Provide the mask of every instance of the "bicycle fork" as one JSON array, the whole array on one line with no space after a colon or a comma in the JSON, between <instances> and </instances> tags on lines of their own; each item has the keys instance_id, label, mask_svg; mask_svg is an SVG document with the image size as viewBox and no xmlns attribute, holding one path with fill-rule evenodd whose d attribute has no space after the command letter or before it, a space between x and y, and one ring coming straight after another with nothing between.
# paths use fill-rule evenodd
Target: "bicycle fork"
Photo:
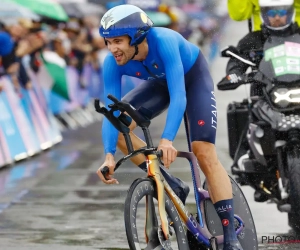
<instances>
[{"instance_id":1,"label":"bicycle fork","mask_svg":"<svg viewBox=\"0 0 300 250\"><path fill-rule=\"evenodd\" d=\"M165 238L167 241L170 237L170 235L168 223L167 216L165 208L165 200L164 183L163 185L164 178L161 173L160 170L158 159L156 155L151 154L146 156L147 160L146 160L148 168L148 177L154 178L156 184L157 190L158 209L160 217L162 229ZM147 217L149 214L149 217L154 216L152 211L148 211L154 209L154 208L155 207L150 204L154 202L149 199L146 204L147 206ZM154 220L148 220L147 218L146 223L146 228L145 232L150 234L151 232L150 228L151 224L153 225ZM146 235L146 239L148 236L150 235Z\"/></svg>"}]
</instances>

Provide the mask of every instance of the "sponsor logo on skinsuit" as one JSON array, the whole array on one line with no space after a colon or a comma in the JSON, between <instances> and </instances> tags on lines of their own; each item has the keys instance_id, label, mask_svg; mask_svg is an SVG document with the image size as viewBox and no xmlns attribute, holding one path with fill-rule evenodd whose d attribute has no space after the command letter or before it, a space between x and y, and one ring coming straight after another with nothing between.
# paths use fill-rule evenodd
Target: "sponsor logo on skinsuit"
<instances>
[{"instance_id":1,"label":"sponsor logo on skinsuit","mask_svg":"<svg viewBox=\"0 0 300 250\"><path fill-rule=\"evenodd\" d=\"M198 123L199 126L204 126L205 125L205 121L203 120L199 120Z\"/></svg>"},{"instance_id":2,"label":"sponsor logo on skinsuit","mask_svg":"<svg viewBox=\"0 0 300 250\"><path fill-rule=\"evenodd\" d=\"M223 219L222 222L223 226L228 226L229 224L229 220L225 219Z\"/></svg>"}]
</instances>

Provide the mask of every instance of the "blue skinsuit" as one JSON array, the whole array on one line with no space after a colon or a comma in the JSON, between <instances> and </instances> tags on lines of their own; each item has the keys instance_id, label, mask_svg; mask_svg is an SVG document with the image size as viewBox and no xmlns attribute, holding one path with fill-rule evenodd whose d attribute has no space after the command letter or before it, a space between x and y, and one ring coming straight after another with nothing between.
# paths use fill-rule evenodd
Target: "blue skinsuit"
<instances>
[{"instance_id":1,"label":"blue skinsuit","mask_svg":"<svg viewBox=\"0 0 300 250\"><path fill-rule=\"evenodd\" d=\"M133 60L122 66L118 66L112 53L106 57L103 68L104 84L104 96L111 94L121 99L121 79L122 75L126 75L135 77L146 80L146 81L126 95L124 99L130 103L138 110L143 105L143 109L150 112L149 119L156 116L169 106L166 124L162 136L164 138L173 141L179 128L183 115L186 109L189 120L192 140L199 140L208 141L214 143L215 139L215 131L210 132L211 126L207 127L208 132L203 134L210 134L205 138L197 132L192 133L200 127L205 127L205 123L211 119L211 112L216 113L212 79L209 73L206 61L203 56L198 47L184 39L180 34L170 29L154 27L150 29L147 38L148 47L149 51L146 59L142 62ZM109 122L105 117L103 124L102 132L105 154L110 153L114 154L116 150L118 131ZM206 114L197 110L196 113L203 114L194 119L195 113L195 108L199 109L205 105L212 106ZM107 106L112 102L106 98L105 105ZM187 102L192 102L195 104L187 106ZM214 123L216 128L216 117ZM212 102L210 105L206 102ZM203 98L200 97L202 92Z\"/></svg>"}]
</instances>

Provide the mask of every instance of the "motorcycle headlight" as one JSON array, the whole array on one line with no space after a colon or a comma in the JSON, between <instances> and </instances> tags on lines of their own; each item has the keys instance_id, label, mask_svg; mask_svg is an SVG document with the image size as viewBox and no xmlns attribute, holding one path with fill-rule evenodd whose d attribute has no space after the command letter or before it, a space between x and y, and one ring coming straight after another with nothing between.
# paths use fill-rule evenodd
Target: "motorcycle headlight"
<instances>
[{"instance_id":1,"label":"motorcycle headlight","mask_svg":"<svg viewBox=\"0 0 300 250\"><path fill-rule=\"evenodd\" d=\"M300 88L292 89L282 88L278 88L273 91L273 102L281 107L286 107L291 103L300 103Z\"/></svg>"}]
</instances>

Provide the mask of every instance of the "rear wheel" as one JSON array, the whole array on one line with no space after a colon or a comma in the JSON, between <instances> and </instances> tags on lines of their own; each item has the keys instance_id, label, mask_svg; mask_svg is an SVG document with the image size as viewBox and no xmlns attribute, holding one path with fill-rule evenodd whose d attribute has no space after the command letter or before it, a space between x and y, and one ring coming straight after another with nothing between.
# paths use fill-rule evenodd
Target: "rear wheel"
<instances>
[{"instance_id":1,"label":"rear wheel","mask_svg":"<svg viewBox=\"0 0 300 250\"><path fill-rule=\"evenodd\" d=\"M243 231L238 235L238 239L244 250L258 250L258 243L255 225L250 208L244 195L241 189L238 184L234 180L234 179L229 176L231 182L232 188L233 199L234 207L234 213L240 217L243 221L245 225ZM206 199L204 208L205 210L205 217L208 228L212 235L215 236L223 234L223 228L220 220L211 201ZM235 227L237 228L239 224L235 218ZM219 249L223 249L223 244L219 244ZM204 187L207 191L207 185L205 181Z\"/></svg>"},{"instance_id":2,"label":"rear wheel","mask_svg":"<svg viewBox=\"0 0 300 250\"><path fill-rule=\"evenodd\" d=\"M289 224L295 232L300 232L300 177L300 147L299 145L295 147L294 147L287 151L287 163L288 167L289 185L289 201L291 205L291 211L288 215L288 218Z\"/></svg>"}]
</instances>

